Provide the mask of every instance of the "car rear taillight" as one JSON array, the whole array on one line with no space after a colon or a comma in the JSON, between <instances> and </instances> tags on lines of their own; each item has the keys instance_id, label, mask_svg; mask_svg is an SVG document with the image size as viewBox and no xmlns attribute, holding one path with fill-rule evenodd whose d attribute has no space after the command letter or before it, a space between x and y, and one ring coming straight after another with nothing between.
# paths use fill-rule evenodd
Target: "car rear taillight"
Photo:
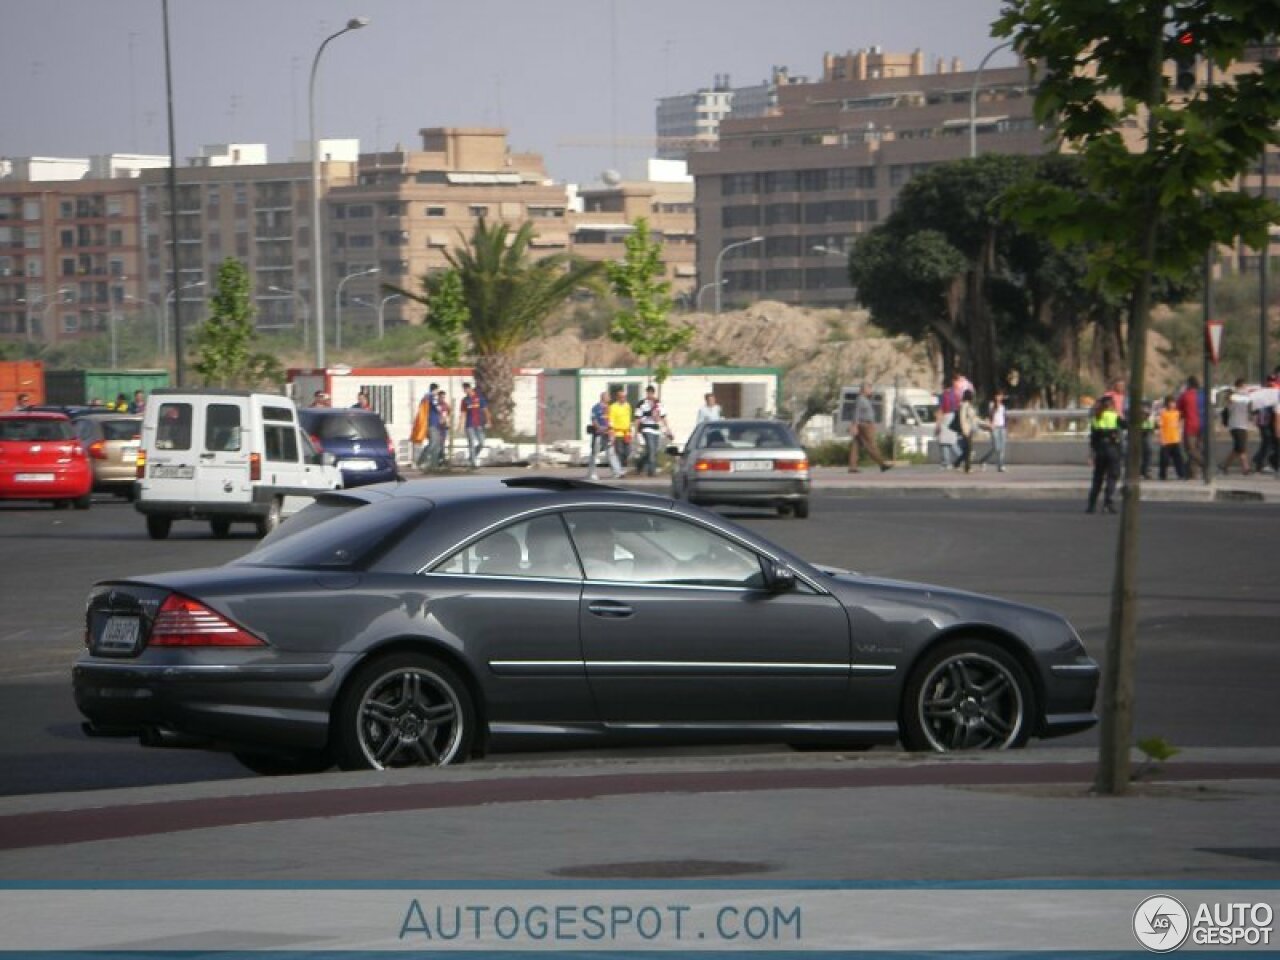
<instances>
[{"instance_id":1,"label":"car rear taillight","mask_svg":"<svg viewBox=\"0 0 1280 960\"><path fill-rule=\"evenodd\" d=\"M236 625L208 607L194 600L171 593L160 607L153 624L149 642L149 646L203 646L236 647L265 646L264 642Z\"/></svg>"},{"instance_id":2,"label":"car rear taillight","mask_svg":"<svg viewBox=\"0 0 1280 960\"><path fill-rule=\"evenodd\" d=\"M103 460L107 460L107 454L105 444L103 440L98 440L89 445L88 452L93 459Z\"/></svg>"},{"instance_id":3,"label":"car rear taillight","mask_svg":"<svg viewBox=\"0 0 1280 960\"><path fill-rule=\"evenodd\" d=\"M397 451L395 441L389 437L387 439L387 446L388 452L392 457L396 457Z\"/></svg>"},{"instance_id":4,"label":"car rear taillight","mask_svg":"<svg viewBox=\"0 0 1280 960\"><path fill-rule=\"evenodd\" d=\"M147 456L145 450L140 449L136 456L135 462L136 466L135 475L138 480L145 479Z\"/></svg>"},{"instance_id":5,"label":"car rear taillight","mask_svg":"<svg viewBox=\"0 0 1280 960\"><path fill-rule=\"evenodd\" d=\"M249 454L250 482L256 482L261 480L262 466L261 455L257 452Z\"/></svg>"},{"instance_id":6,"label":"car rear taillight","mask_svg":"<svg viewBox=\"0 0 1280 960\"><path fill-rule=\"evenodd\" d=\"M695 465L695 472L729 472L732 468L732 461L725 459L699 459Z\"/></svg>"},{"instance_id":7,"label":"car rear taillight","mask_svg":"<svg viewBox=\"0 0 1280 960\"><path fill-rule=\"evenodd\" d=\"M809 468L809 463L807 459L791 460L783 460L779 459L774 461L774 469L778 471L807 471Z\"/></svg>"}]
</instances>

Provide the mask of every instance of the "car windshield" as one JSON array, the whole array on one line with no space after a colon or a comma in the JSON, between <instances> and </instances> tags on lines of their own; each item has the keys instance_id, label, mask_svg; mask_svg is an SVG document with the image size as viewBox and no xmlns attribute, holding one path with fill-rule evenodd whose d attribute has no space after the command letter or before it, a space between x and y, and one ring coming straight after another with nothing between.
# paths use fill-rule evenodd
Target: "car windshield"
<instances>
[{"instance_id":1,"label":"car windshield","mask_svg":"<svg viewBox=\"0 0 1280 960\"><path fill-rule=\"evenodd\" d=\"M12 418L14 419L0 419L0 441L14 441L18 442L37 441L59 441L73 439L74 433L71 423L67 420Z\"/></svg>"},{"instance_id":2,"label":"car windshield","mask_svg":"<svg viewBox=\"0 0 1280 960\"><path fill-rule=\"evenodd\" d=\"M378 556L395 545L431 511L432 503L411 496L384 500L365 505L357 501L348 507L341 501L319 505L320 522L314 523L297 532L289 526L297 519L314 517L309 508L280 527L281 537L262 544L256 549L232 564L239 565L302 568L364 569Z\"/></svg>"},{"instance_id":3,"label":"car windshield","mask_svg":"<svg viewBox=\"0 0 1280 960\"><path fill-rule=\"evenodd\" d=\"M311 432L322 440L361 439L382 440L386 438L386 430L380 418L368 415L318 416Z\"/></svg>"}]
</instances>

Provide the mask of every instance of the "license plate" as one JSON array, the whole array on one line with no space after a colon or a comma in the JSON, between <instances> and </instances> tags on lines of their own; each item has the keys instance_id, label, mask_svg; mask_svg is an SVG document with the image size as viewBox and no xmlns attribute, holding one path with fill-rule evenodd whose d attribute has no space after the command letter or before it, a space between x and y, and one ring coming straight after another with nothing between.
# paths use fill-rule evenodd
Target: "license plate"
<instances>
[{"instance_id":1,"label":"license plate","mask_svg":"<svg viewBox=\"0 0 1280 960\"><path fill-rule=\"evenodd\" d=\"M20 473L15 475L15 481L21 483L47 483L52 482L55 478L53 473Z\"/></svg>"},{"instance_id":2,"label":"license plate","mask_svg":"<svg viewBox=\"0 0 1280 960\"><path fill-rule=\"evenodd\" d=\"M135 461L139 450L139 446L135 444L133 445L127 445L120 448L120 458L122 462Z\"/></svg>"},{"instance_id":3,"label":"license plate","mask_svg":"<svg viewBox=\"0 0 1280 960\"><path fill-rule=\"evenodd\" d=\"M741 461L734 461L734 472L747 472L772 471L774 467L773 460L743 460Z\"/></svg>"},{"instance_id":4,"label":"license plate","mask_svg":"<svg viewBox=\"0 0 1280 960\"><path fill-rule=\"evenodd\" d=\"M348 459L339 462L339 467L345 470L356 471L372 471L377 469L377 465L375 461L368 459Z\"/></svg>"},{"instance_id":5,"label":"license plate","mask_svg":"<svg viewBox=\"0 0 1280 960\"><path fill-rule=\"evenodd\" d=\"M174 465L152 464L150 476L154 479L191 479L194 475L194 467L190 465Z\"/></svg>"},{"instance_id":6,"label":"license plate","mask_svg":"<svg viewBox=\"0 0 1280 960\"><path fill-rule=\"evenodd\" d=\"M110 617L107 622L98 641L98 650L103 652L118 653L131 653L136 650L140 631L140 620L135 617Z\"/></svg>"}]
</instances>

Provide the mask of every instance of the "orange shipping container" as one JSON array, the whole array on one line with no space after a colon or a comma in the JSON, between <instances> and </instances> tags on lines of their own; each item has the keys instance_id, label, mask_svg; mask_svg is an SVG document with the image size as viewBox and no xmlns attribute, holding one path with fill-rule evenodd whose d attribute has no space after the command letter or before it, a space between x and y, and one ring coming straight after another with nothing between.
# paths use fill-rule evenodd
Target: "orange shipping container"
<instances>
[{"instance_id":1,"label":"orange shipping container","mask_svg":"<svg viewBox=\"0 0 1280 960\"><path fill-rule=\"evenodd\" d=\"M19 394L28 393L32 404L42 404L45 399L45 384L43 364L41 361L0 361L0 410L12 410L16 405Z\"/></svg>"}]
</instances>

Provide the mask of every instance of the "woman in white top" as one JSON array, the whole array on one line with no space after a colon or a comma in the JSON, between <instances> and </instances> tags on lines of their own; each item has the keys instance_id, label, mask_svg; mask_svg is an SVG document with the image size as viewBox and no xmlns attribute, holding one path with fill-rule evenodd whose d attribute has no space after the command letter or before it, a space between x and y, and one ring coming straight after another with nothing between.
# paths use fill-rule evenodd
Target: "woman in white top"
<instances>
[{"instance_id":1,"label":"woman in white top","mask_svg":"<svg viewBox=\"0 0 1280 960\"><path fill-rule=\"evenodd\" d=\"M989 431L991 436L991 447L978 462L984 467L994 455L999 472L1005 472L1005 456L1007 441L1007 414L1004 391L997 389L988 413L988 419L979 424Z\"/></svg>"}]
</instances>

